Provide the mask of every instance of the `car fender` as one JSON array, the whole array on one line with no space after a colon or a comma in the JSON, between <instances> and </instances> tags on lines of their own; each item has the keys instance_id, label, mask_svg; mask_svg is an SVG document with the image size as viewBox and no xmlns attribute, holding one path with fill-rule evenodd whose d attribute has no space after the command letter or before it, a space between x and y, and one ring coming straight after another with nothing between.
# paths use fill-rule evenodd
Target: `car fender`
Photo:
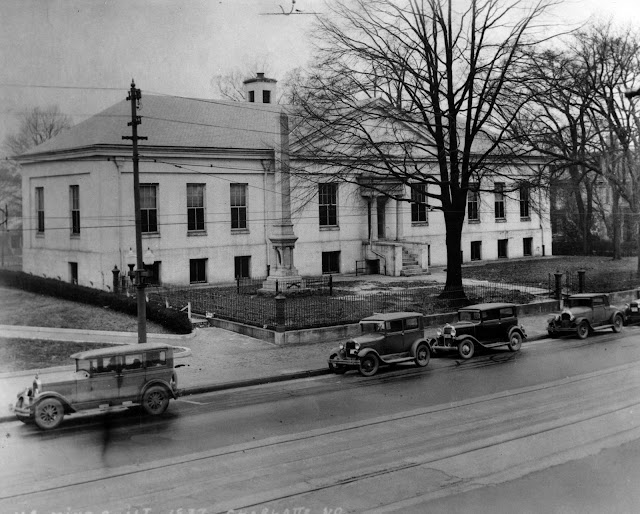
<instances>
[{"instance_id":1,"label":"car fender","mask_svg":"<svg viewBox=\"0 0 640 514\"><path fill-rule=\"evenodd\" d=\"M615 316L620 315L622 318L624 323L626 316L622 311L616 309L612 314L610 318L610 321L612 325L614 320Z\"/></svg>"},{"instance_id":2,"label":"car fender","mask_svg":"<svg viewBox=\"0 0 640 514\"><path fill-rule=\"evenodd\" d=\"M371 353L373 353L381 360L380 354L373 348L367 347L369 348L364 348L358 351L358 358L362 358Z\"/></svg>"},{"instance_id":3,"label":"car fender","mask_svg":"<svg viewBox=\"0 0 640 514\"><path fill-rule=\"evenodd\" d=\"M510 339L513 332L516 332L520 334L523 339L526 339L527 337L526 333L518 326L512 326L508 333L508 338Z\"/></svg>"},{"instance_id":4,"label":"car fender","mask_svg":"<svg viewBox=\"0 0 640 514\"><path fill-rule=\"evenodd\" d=\"M155 379L146 383L140 393L140 395L138 400L141 401L146 391L151 387L157 385L162 385L168 390L170 394L173 399L177 399L177 394L172 388L170 384L164 380L159 379Z\"/></svg>"},{"instance_id":5,"label":"car fender","mask_svg":"<svg viewBox=\"0 0 640 514\"><path fill-rule=\"evenodd\" d=\"M341 347L335 347L330 350L329 355L335 354L340 355L342 351L340 348Z\"/></svg>"},{"instance_id":6,"label":"car fender","mask_svg":"<svg viewBox=\"0 0 640 514\"><path fill-rule=\"evenodd\" d=\"M590 330L592 329L592 325L591 320L587 317L583 316L581 317L576 317L574 321L575 321L576 327L578 326L584 321L586 322Z\"/></svg>"},{"instance_id":7,"label":"car fender","mask_svg":"<svg viewBox=\"0 0 640 514\"><path fill-rule=\"evenodd\" d=\"M52 391L46 391L39 394L34 399L32 403L32 407L35 408L35 405L40 401L46 398L55 398L61 401L64 407L66 413L72 412L76 412L76 409L72 405L67 399L67 398L60 394L56 392Z\"/></svg>"},{"instance_id":8,"label":"car fender","mask_svg":"<svg viewBox=\"0 0 640 514\"><path fill-rule=\"evenodd\" d=\"M470 340L475 344L473 345L478 345L482 346L482 343L473 336L469 334L464 334L459 336L458 337L457 335L455 339L457 343L460 343L465 340Z\"/></svg>"},{"instance_id":9,"label":"car fender","mask_svg":"<svg viewBox=\"0 0 640 514\"><path fill-rule=\"evenodd\" d=\"M412 344L411 349L411 354L414 358L416 355L417 347L419 344L426 343L429 348L430 351L431 349L431 342L425 339L419 339Z\"/></svg>"}]
</instances>

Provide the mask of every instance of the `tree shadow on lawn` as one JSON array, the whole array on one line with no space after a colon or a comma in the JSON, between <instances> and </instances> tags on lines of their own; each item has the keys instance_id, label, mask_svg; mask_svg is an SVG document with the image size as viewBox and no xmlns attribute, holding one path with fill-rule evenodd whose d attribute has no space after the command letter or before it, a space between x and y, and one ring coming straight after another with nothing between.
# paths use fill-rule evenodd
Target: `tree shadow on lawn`
<instances>
[{"instance_id":1,"label":"tree shadow on lawn","mask_svg":"<svg viewBox=\"0 0 640 514\"><path fill-rule=\"evenodd\" d=\"M116 346L102 343L90 343L25 339L15 338L0 338L0 373L48 368L58 366L73 365L75 361L68 356L77 352L105 347Z\"/></svg>"}]
</instances>

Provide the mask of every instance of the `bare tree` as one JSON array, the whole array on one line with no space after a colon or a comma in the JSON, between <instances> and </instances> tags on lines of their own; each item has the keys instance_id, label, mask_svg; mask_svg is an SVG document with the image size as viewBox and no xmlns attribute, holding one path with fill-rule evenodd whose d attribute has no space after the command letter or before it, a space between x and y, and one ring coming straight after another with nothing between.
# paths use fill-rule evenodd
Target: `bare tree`
<instances>
[{"instance_id":1,"label":"bare tree","mask_svg":"<svg viewBox=\"0 0 640 514\"><path fill-rule=\"evenodd\" d=\"M296 170L304 177L313 172L331 174L332 179L355 183L399 199L398 189L385 186L391 180L404 187L425 183L431 208L443 211L446 228L447 276L445 291L462 289L461 237L470 182L478 183L485 177L508 176L513 183L513 164L531 157L527 149L515 144L508 131L528 98L521 94L526 77L521 74L522 60L530 58L527 48L545 40L547 27L537 23L555 1L541 0L530 3L522 1L472 0L462 12L454 11L460 3L444 0L354 0L350 2L343 0L333 4L327 16L320 18L316 33L318 47L317 64L309 82L299 118L297 157L305 158L305 169Z\"/></svg>"},{"instance_id":2,"label":"bare tree","mask_svg":"<svg viewBox=\"0 0 640 514\"><path fill-rule=\"evenodd\" d=\"M44 109L35 107L21 116L19 129L17 134L8 136L4 142L5 149L12 155L19 155L36 146L54 137L64 130L70 128L72 124L70 117L62 113L58 106L50 106Z\"/></svg>"}]
</instances>

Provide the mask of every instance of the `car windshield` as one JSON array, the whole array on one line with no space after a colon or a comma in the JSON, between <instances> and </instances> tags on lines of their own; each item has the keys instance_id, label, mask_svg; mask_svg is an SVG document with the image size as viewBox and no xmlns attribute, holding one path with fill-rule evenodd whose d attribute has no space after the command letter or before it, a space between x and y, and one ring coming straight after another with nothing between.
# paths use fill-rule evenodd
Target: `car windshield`
<instances>
[{"instance_id":1,"label":"car windshield","mask_svg":"<svg viewBox=\"0 0 640 514\"><path fill-rule=\"evenodd\" d=\"M380 322L364 322L360 324L362 333L377 332L383 332L384 323Z\"/></svg>"},{"instance_id":2,"label":"car windshield","mask_svg":"<svg viewBox=\"0 0 640 514\"><path fill-rule=\"evenodd\" d=\"M590 298L568 298L565 303L566 307L570 308L575 307L590 307L592 304L592 299Z\"/></svg>"},{"instance_id":3,"label":"car windshield","mask_svg":"<svg viewBox=\"0 0 640 514\"><path fill-rule=\"evenodd\" d=\"M462 321L479 321L480 319L480 312L478 311L459 311L459 320Z\"/></svg>"}]
</instances>

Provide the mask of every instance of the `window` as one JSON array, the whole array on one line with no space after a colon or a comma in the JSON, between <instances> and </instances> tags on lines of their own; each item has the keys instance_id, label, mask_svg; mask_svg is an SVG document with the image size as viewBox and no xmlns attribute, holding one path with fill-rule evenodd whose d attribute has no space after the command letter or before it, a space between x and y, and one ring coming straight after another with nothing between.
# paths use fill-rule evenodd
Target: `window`
<instances>
[{"instance_id":1,"label":"window","mask_svg":"<svg viewBox=\"0 0 640 514\"><path fill-rule=\"evenodd\" d=\"M339 273L340 268L339 264L340 256L340 251L335 251L333 252L322 252L322 273Z\"/></svg>"},{"instance_id":2,"label":"window","mask_svg":"<svg viewBox=\"0 0 640 514\"><path fill-rule=\"evenodd\" d=\"M507 258L508 256L508 239L500 239L502 240L498 240L498 258Z\"/></svg>"},{"instance_id":3,"label":"window","mask_svg":"<svg viewBox=\"0 0 640 514\"><path fill-rule=\"evenodd\" d=\"M248 92L249 96L249 102L254 103L255 101L255 93L254 91L250 91Z\"/></svg>"},{"instance_id":4,"label":"window","mask_svg":"<svg viewBox=\"0 0 640 514\"><path fill-rule=\"evenodd\" d=\"M527 238L523 238L523 255L526 256L531 256L532 254L532 246L533 238L529 237Z\"/></svg>"},{"instance_id":5,"label":"window","mask_svg":"<svg viewBox=\"0 0 640 514\"><path fill-rule=\"evenodd\" d=\"M190 283L203 283L207 282L206 273L207 259L190 259Z\"/></svg>"},{"instance_id":6,"label":"window","mask_svg":"<svg viewBox=\"0 0 640 514\"><path fill-rule=\"evenodd\" d=\"M495 216L496 220L501 220L505 219L505 204L504 187L504 183L495 183L494 187L495 201Z\"/></svg>"},{"instance_id":7,"label":"window","mask_svg":"<svg viewBox=\"0 0 640 514\"><path fill-rule=\"evenodd\" d=\"M337 226L337 184L319 184L319 222L320 226Z\"/></svg>"},{"instance_id":8,"label":"window","mask_svg":"<svg viewBox=\"0 0 640 514\"><path fill-rule=\"evenodd\" d=\"M407 318L405 321L405 329L408 330L415 330L419 328L419 323L417 318Z\"/></svg>"},{"instance_id":9,"label":"window","mask_svg":"<svg viewBox=\"0 0 640 514\"><path fill-rule=\"evenodd\" d=\"M205 190L205 184L187 184L187 204L188 226L188 231L204 231L205 227L204 194Z\"/></svg>"},{"instance_id":10,"label":"window","mask_svg":"<svg viewBox=\"0 0 640 514\"><path fill-rule=\"evenodd\" d=\"M271 103L271 91L267 90L264 90L263 93L263 103L267 104L270 103Z\"/></svg>"},{"instance_id":11,"label":"window","mask_svg":"<svg viewBox=\"0 0 640 514\"><path fill-rule=\"evenodd\" d=\"M37 233L43 234L45 230L45 222L44 199L44 187L36 187L35 190L36 217L37 221Z\"/></svg>"},{"instance_id":12,"label":"window","mask_svg":"<svg viewBox=\"0 0 640 514\"><path fill-rule=\"evenodd\" d=\"M473 221L477 222L480 220L479 215L479 183L470 183L468 191L467 196L468 207L467 208L469 221Z\"/></svg>"},{"instance_id":13,"label":"window","mask_svg":"<svg viewBox=\"0 0 640 514\"><path fill-rule=\"evenodd\" d=\"M131 370L142 369L142 353L138 354L132 354L124 356L124 365L123 370Z\"/></svg>"},{"instance_id":14,"label":"window","mask_svg":"<svg viewBox=\"0 0 640 514\"><path fill-rule=\"evenodd\" d=\"M231 184L230 187L231 222L231 229L246 229L247 225L247 213L246 184Z\"/></svg>"},{"instance_id":15,"label":"window","mask_svg":"<svg viewBox=\"0 0 640 514\"><path fill-rule=\"evenodd\" d=\"M481 254L482 242L480 241L472 241L471 244L471 253L470 251L472 261L481 260L482 258Z\"/></svg>"},{"instance_id":16,"label":"window","mask_svg":"<svg viewBox=\"0 0 640 514\"><path fill-rule=\"evenodd\" d=\"M427 184L415 184L411 186L411 219L412 223L428 223L427 212L427 199L426 195L427 191Z\"/></svg>"},{"instance_id":17,"label":"window","mask_svg":"<svg viewBox=\"0 0 640 514\"><path fill-rule=\"evenodd\" d=\"M69 262L69 274L70 282L73 284L78 284L78 266L77 262Z\"/></svg>"},{"instance_id":18,"label":"window","mask_svg":"<svg viewBox=\"0 0 640 514\"><path fill-rule=\"evenodd\" d=\"M234 259L234 274L235 278L250 278L250 264L251 256L235 256Z\"/></svg>"},{"instance_id":19,"label":"window","mask_svg":"<svg viewBox=\"0 0 640 514\"><path fill-rule=\"evenodd\" d=\"M529 191L529 187L526 185L520 187L520 215L521 219L530 219Z\"/></svg>"},{"instance_id":20,"label":"window","mask_svg":"<svg viewBox=\"0 0 640 514\"><path fill-rule=\"evenodd\" d=\"M71 224L71 235L80 235L80 216L79 193L79 185L71 185L69 190L70 196Z\"/></svg>"},{"instance_id":21,"label":"window","mask_svg":"<svg viewBox=\"0 0 640 514\"><path fill-rule=\"evenodd\" d=\"M514 311L515 310L511 307L507 308L501 308L500 311L500 318L503 319L507 318L511 318L515 316Z\"/></svg>"},{"instance_id":22,"label":"window","mask_svg":"<svg viewBox=\"0 0 640 514\"><path fill-rule=\"evenodd\" d=\"M403 330L403 321L401 320L393 320L386 322L386 328L387 332L402 332Z\"/></svg>"},{"instance_id":23,"label":"window","mask_svg":"<svg viewBox=\"0 0 640 514\"><path fill-rule=\"evenodd\" d=\"M140 184L140 200L141 222L141 231L144 233L153 233L158 232L157 213L157 184Z\"/></svg>"}]
</instances>

